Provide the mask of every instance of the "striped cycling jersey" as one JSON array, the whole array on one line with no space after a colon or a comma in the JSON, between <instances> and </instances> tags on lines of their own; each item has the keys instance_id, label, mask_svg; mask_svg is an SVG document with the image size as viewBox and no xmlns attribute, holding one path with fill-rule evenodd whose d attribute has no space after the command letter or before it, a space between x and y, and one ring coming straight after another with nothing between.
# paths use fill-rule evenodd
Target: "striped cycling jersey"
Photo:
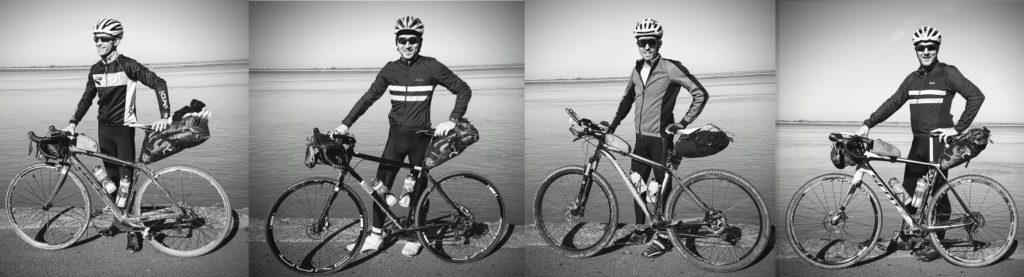
<instances>
[{"instance_id":1,"label":"striped cycling jersey","mask_svg":"<svg viewBox=\"0 0 1024 277\"><path fill-rule=\"evenodd\" d=\"M635 105L635 132L645 136L660 137L665 136L663 133L666 127L674 122L674 110L677 98L682 89L692 97L692 101L687 112L679 123L686 125L693 122L701 113L708 99L708 95L705 89L687 69L680 62L658 56L650 67L650 71L646 78L642 78L645 63L642 59L638 60L629 80L624 94L612 123L610 125L610 130L614 130L629 112L631 107Z\"/></svg>"},{"instance_id":2,"label":"striped cycling jersey","mask_svg":"<svg viewBox=\"0 0 1024 277\"><path fill-rule=\"evenodd\" d=\"M888 118L905 104L910 104L911 120L911 127L915 135L927 135L934 129L954 127L957 132L962 133L971 125L985 98L981 91L954 66L943 63L938 63L928 72L922 67L908 75L895 93L876 110L863 124L871 128L884 121ZM953 99L956 93L961 94L967 101L965 110L955 126L950 112Z\"/></svg>"},{"instance_id":3,"label":"striped cycling jersey","mask_svg":"<svg viewBox=\"0 0 1024 277\"><path fill-rule=\"evenodd\" d=\"M356 103L342 123L350 127L370 106L387 92L392 105L389 115L389 122L391 126L425 129L431 127L430 116L430 107L434 90L437 85L441 85L456 95L456 102L448 119L461 119L466 112L471 95L471 90L469 86L444 65L433 58L424 56L418 56L410 61L399 60L388 62L380 71L369 89Z\"/></svg>"},{"instance_id":4,"label":"striped cycling jersey","mask_svg":"<svg viewBox=\"0 0 1024 277\"><path fill-rule=\"evenodd\" d=\"M136 98L136 87L139 82L155 90L161 118L165 119L170 117L169 99L166 82L137 61L123 55L118 55L114 60L108 63L101 60L92 66L89 73L86 88L69 123L78 124L91 106L94 98L99 106L97 118L101 124L110 125L124 125L135 123L137 119L135 102Z\"/></svg>"}]
</instances>

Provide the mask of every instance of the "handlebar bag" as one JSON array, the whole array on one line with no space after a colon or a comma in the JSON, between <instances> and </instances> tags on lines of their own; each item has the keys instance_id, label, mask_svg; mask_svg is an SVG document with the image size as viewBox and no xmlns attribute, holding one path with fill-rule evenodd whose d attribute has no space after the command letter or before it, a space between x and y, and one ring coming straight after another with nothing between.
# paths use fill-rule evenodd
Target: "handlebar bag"
<instances>
[{"instance_id":1,"label":"handlebar bag","mask_svg":"<svg viewBox=\"0 0 1024 277\"><path fill-rule=\"evenodd\" d=\"M962 135L950 141L948 145L943 151L940 161L940 166L942 170L947 170L965 163L969 163L970 160L976 157L986 148L988 143L992 142L990 138L990 132L986 127L970 129Z\"/></svg>"},{"instance_id":2,"label":"handlebar bag","mask_svg":"<svg viewBox=\"0 0 1024 277\"><path fill-rule=\"evenodd\" d=\"M689 158L695 158L704 157L716 154L726 148L733 140L730 133L724 131L715 125L708 124L694 132L686 135L681 135L674 145L673 155Z\"/></svg>"},{"instance_id":3,"label":"handlebar bag","mask_svg":"<svg viewBox=\"0 0 1024 277\"><path fill-rule=\"evenodd\" d=\"M432 168L438 166L460 154L468 147L479 140L479 134L476 128L470 123L468 119L464 119L457 123L453 130L448 133L445 137L434 140L427 150L424 162L426 168Z\"/></svg>"},{"instance_id":4,"label":"handlebar bag","mask_svg":"<svg viewBox=\"0 0 1024 277\"><path fill-rule=\"evenodd\" d=\"M342 139L333 139L327 134L320 133L315 129L314 135L308 138L309 142L306 148L304 163L307 167L312 168L318 163L336 166L341 166L341 164L347 163L349 159L345 145L347 142Z\"/></svg>"}]
</instances>

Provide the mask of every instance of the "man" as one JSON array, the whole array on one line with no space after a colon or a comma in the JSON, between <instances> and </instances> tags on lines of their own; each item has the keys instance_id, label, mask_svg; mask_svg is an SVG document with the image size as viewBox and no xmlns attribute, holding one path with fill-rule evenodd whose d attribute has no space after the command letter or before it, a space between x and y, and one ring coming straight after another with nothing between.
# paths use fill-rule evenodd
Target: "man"
<instances>
[{"instance_id":1,"label":"man","mask_svg":"<svg viewBox=\"0 0 1024 277\"><path fill-rule=\"evenodd\" d=\"M394 31L397 50L400 55L400 59L387 63L378 74L370 88L356 103L344 120L335 130L335 134L348 134L349 128L372 104L388 92L392 106L389 116L390 129L388 139L381 157L395 161L403 161L408 157L410 164L420 164L428 147L430 137L415 133L421 130L430 128L430 109L433 91L437 85L441 85L456 95L456 102L448 120L436 126L434 136L443 136L455 127L455 122L461 120L467 109L471 94L470 87L443 64L433 58L419 55L423 42L424 26L420 19L412 16L406 16L397 20ZM386 215L380 207L373 205L373 217L371 234L367 237L360 252L373 251L378 249L383 240L382 228ZM390 189L398 172L399 168L382 164L378 168L377 178ZM410 238L402 249L402 254L411 257L419 253L422 247L420 243ZM414 196L424 189L421 184L414 188ZM351 251L355 246L350 244L347 248ZM417 199L412 199L409 203L415 203ZM413 175L419 174L414 170Z\"/></svg>"},{"instance_id":2,"label":"man","mask_svg":"<svg viewBox=\"0 0 1024 277\"><path fill-rule=\"evenodd\" d=\"M914 138L907 159L919 161L933 162L941 156L944 138L961 133L971 125L985 98L981 91L954 66L939 62L937 57L942 40L941 34L935 29L929 26L919 28L914 34L912 40L920 67L908 75L895 93L886 101L867 119L855 134L867 137L871 128L884 121L908 102L910 103L911 125ZM918 180L926 175L930 167L906 163L903 186L909 195L915 191ZM954 125L950 109L956 92L960 94L966 99L966 107L958 122ZM932 245L914 253L919 259L925 261L933 260L939 256ZM950 203L948 197L942 195L939 199L939 214L947 214L941 220L949 219ZM940 175L936 178L928 195L947 181ZM901 240L898 245L902 249L908 249L910 244ZM908 212L915 214L918 207L908 207ZM938 236L942 238L944 233L939 231ZM929 141L934 148L929 149ZM944 176L948 176L947 171L943 171ZM930 136L937 133L937 138Z\"/></svg>"},{"instance_id":3,"label":"man","mask_svg":"<svg viewBox=\"0 0 1024 277\"><path fill-rule=\"evenodd\" d=\"M636 140L633 153L659 163L665 163L671 145L672 133L684 128L696 119L703 109L708 97L707 92L680 62L660 57L659 51L662 43L663 28L655 19L643 19L634 27L634 36L642 59L637 61L614 119L609 128L609 133L613 133L622 120L629 112L632 104L636 106L635 119ZM665 174L662 170L654 169L655 179L648 182L652 167L634 160L631 165L631 170L640 176L640 181L647 183L664 181ZM673 111L681 89L690 94L693 100L688 111L679 122L675 122ZM655 257L665 252L669 243L663 235L656 235L642 254L646 257ZM638 227L644 223L646 218L640 207L645 203L634 203L634 209ZM631 242L640 243L646 238L648 231L637 229L631 237ZM669 184L665 184L665 192L669 191Z\"/></svg>"},{"instance_id":4,"label":"man","mask_svg":"<svg viewBox=\"0 0 1024 277\"><path fill-rule=\"evenodd\" d=\"M157 131L165 129L170 122L170 105L165 81L138 62L119 53L117 49L124 32L120 21L112 19L101 19L93 27L93 38L97 52L102 59L91 67L87 80L86 88L68 126L62 130L73 134L77 126L92 104L93 99L97 97L98 111L98 141L100 152L123 160L132 161L135 157L135 129L126 125L136 123L135 90L138 81L155 91L161 118L152 124L152 128ZM104 162L107 174L114 183L119 183L120 187L129 188L132 183L133 168L109 162ZM131 232L127 234L128 240L127 250L131 253L137 252L141 247L138 233ZM114 236L119 230L113 222L111 227L100 233L106 236ZM124 208L126 201L115 201L118 207Z\"/></svg>"}]
</instances>

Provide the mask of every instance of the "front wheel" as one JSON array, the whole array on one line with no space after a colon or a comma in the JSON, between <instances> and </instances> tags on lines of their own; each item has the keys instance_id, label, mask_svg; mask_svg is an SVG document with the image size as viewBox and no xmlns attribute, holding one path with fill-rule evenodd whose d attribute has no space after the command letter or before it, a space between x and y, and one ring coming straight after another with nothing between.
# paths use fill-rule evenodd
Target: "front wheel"
<instances>
[{"instance_id":1,"label":"front wheel","mask_svg":"<svg viewBox=\"0 0 1024 277\"><path fill-rule=\"evenodd\" d=\"M152 236L149 243L162 252L179 257L194 257L206 254L214 250L221 244L233 227L232 211L226 193L217 180L201 169L189 166L170 166L157 171L155 175L158 184L147 178L138 188L133 207L134 216L162 218L155 220L147 220L143 222Z\"/></svg>"},{"instance_id":2,"label":"front wheel","mask_svg":"<svg viewBox=\"0 0 1024 277\"><path fill-rule=\"evenodd\" d=\"M787 236L796 254L805 261L821 268L836 269L850 266L867 256L874 247L880 234L882 219L879 202L871 188L863 183L853 184L851 175L834 173L819 176L809 181L798 190L791 201L787 210ZM840 207L846 199L850 199L846 207Z\"/></svg>"},{"instance_id":3,"label":"front wheel","mask_svg":"<svg viewBox=\"0 0 1024 277\"><path fill-rule=\"evenodd\" d=\"M446 262L461 263L472 262L483 258L495 250L499 240L504 237L508 227L505 217L505 206L497 189L490 181L479 175L469 172L457 172L442 177L435 186L430 186L421 194L416 207L416 227L423 228L418 234L421 243L433 254Z\"/></svg>"},{"instance_id":4,"label":"front wheel","mask_svg":"<svg viewBox=\"0 0 1024 277\"><path fill-rule=\"evenodd\" d=\"M590 257L603 250L613 237L617 223L618 210L615 196L605 179L595 171L588 183L583 167L578 166L568 166L557 169L547 176L540 186L534 200L534 210L535 226L545 242L566 256L574 258Z\"/></svg>"},{"instance_id":5,"label":"front wheel","mask_svg":"<svg viewBox=\"0 0 1024 277\"><path fill-rule=\"evenodd\" d=\"M352 244L352 249L361 249L368 228L365 212L361 200L351 188L343 185L339 186L336 180L324 177L317 177L303 180L289 187L277 200L271 208L266 220L266 239L273 255L287 267L298 272L316 274L330 274L341 270L355 259L359 251L350 251L345 247Z\"/></svg>"},{"instance_id":6,"label":"front wheel","mask_svg":"<svg viewBox=\"0 0 1024 277\"><path fill-rule=\"evenodd\" d=\"M62 185L58 184L61 173L57 167L47 164L36 164L28 167L16 176L11 183L6 198L6 212L11 224L18 236L31 245L38 248L50 250L61 249L68 247L79 239L85 231L91 216L91 202L85 188L75 174L68 172L67 178Z\"/></svg>"},{"instance_id":7,"label":"front wheel","mask_svg":"<svg viewBox=\"0 0 1024 277\"><path fill-rule=\"evenodd\" d=\"M1004 256L1014 241L1018 223L1018 217L1014 201L1007 190L997 182L987 177L976 175L967 175L956 178L939 188L928 204L926 210L930 225L937 226L970 223L966 226L930 233L930 238L944 259L954 264L965 267L978 267L990 265ZM949 201L938 201L941 195L948 197Z\"/></svg>"},{"instance_id":8,"label":"front wheel","mask_svg":"<svg viewBox=\"0 0 1024 277\"><path fill-rule=\"evenodd\" d=\"M744 179L730 172L721 170L706 170L689 175L678 188L673 190L666 218L680 226L668 229L670 238L680 254L694 265L705 270L716 272L732 272L746 267L758 259L765 249L769 238L770 226L769 213L763 200L754 187Z\"/></svg>"}]
</instances>

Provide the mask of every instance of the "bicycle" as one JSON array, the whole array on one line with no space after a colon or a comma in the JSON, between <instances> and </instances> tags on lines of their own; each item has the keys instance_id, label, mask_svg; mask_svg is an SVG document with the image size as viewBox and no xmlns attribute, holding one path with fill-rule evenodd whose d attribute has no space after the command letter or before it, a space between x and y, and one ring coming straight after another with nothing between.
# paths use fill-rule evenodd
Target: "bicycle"
<instances>
[{"instance_id":1,"label":"bicycle","mask_svg":"<svg viewBox=\"0 0 1024 277\"><path fill-rule=\"evenodd\" d=\"M12 180L6 199L6 213L18 236L34 247L50 250L64 249L74 244L85 232L91 220L102 212L94 212L83 179L109 210L113 217L113 225L123 232L140 232L154 247L162 252L179 257L195 257L209 253L219 246L233 227L233 219L227 195L216 179L201 169L189 166L169 166L154 172L146 164L124 160L88 149L77 148L72 142L86 135L65 133L50 126L48 136L40 137L29 131L28 138L37 144L37 157L45 162L28 166ZM78 157L85 156L133 168L135 173L133 180L138 181L140 172L149 178L140 184L132 186L125 209L117 207L101 183ZM145 130L147 140L153 131L148 124L132 124L128 126ZM74 186L65 183L69 178Z\"/></svg>"},{"instance_id":2,"label":"bicycle","mask_svg":"<svg viewBox=\"0 0 1024 277\"><path fill-rule=\"evenodd\" d=\"M482 259L493 251L508 229L505 219L505 206L497 188L486 178L471 172L455 172L434 180L424 163L415 165L355 152L356 139L349 135L325 135L315 128L312 140L328 140L316 158L340 171L337 178L317 177L302 180L288 188L276 201L269 212L266 223L267 242L274 256L287 267L295 271L311 274L327 274L337 272L355 260L369 231L367 215L358 194L345 182L347 175L362 185L363 180L350 164L352 157L406 169L420 170L415 179L416 187L428 186L411 201L415 204L413 219L396 217L378 191L361 189L386 213L388 224L384 225L386 233L414 233L429 252L446 262L465 263ZM354 244L353 251L346 250L345 245ZM432 130L420 131L424 135L433 134Z\"/></svg>"},{"instance_id":3,"label":"bicycle","mask_svg":"<svg viewBox=\"0 0 1024 277\"><path fill-rule=\"evenodd\" d=\"M611 153L620 155L665 171L665 176L660 184L668 184L671 178L677 182L678 189L672 189L669 207L663 207L666 186L662 186L651 211L643 204L641 208L649 223L644 225L660 231L667 230L672 244L685 259L705 271L728 272L742 269L755 262L766 248L769 230L769 214L762 198L748 181L728 171L711 169L699 171L682 179L673 172L680 162L669 159L663 165L632 153L628 149L620 149L608 144L607 139L622 139L607 133L608 122L601 122L601 126L586 118L580 119L571 108L566 109L574 124L570 129L575 141L584 139L591 143L596 140L596 150L585 167L571 165L557 169L546 177L537 191L534 202L535 225L546 243L564 255L573 258L590 257L603 250L615 234L618 215L617 199L607 180L596 171L602 156L610 160L632 196L638 203L645 203ZM700 128L682 131L688 134ZM623 148L630 148L623 142Z\"/></svg>"},{"instance_id":4,"label":"bicycle","mask_svg":"<svg viewBox=\"0 0 1024 277\"><path fill-rule=\"evenodd\" d=\"M856 165L855 175L832 173L815 177L802 186L790 202L787 213L787 232L791 245L801 259L819 267L829 269L848 267L865 258L878 240L882 223L880 205L874 192L863 180L866 174L876 183L900 215L905 227L895 233L888 250L899 236L910 237L915 242L930 241L944 259L959 266L976 267L988 265L996 261L1006 253L1013 242L1017 226L1017 216L1015 204L1009 193L996 181L980 175L963 175L947 182L930 195L922 194L923 218L920 211L911 217L903 200L899 198L891 185L884 182L870 164L871 161L917 164L930 167L939 177L947 178L941 171L939 163L920 162L901 158L898 150L893 146L887 151L873 148L878 142L849 133L832 133L829 137L836 147L860 149L849 151L850 165ZM950 201L949 214L938 214L940 201L929 201L946 195ZM868 222L856 222L861 217ZM999 241L1005 232L1005 240ZM1006 218L1007 223L998 223ZM994 240L986 242L978 239ZM992 203L985 205L991 199Z\"/></svg>"}]
</instances>

